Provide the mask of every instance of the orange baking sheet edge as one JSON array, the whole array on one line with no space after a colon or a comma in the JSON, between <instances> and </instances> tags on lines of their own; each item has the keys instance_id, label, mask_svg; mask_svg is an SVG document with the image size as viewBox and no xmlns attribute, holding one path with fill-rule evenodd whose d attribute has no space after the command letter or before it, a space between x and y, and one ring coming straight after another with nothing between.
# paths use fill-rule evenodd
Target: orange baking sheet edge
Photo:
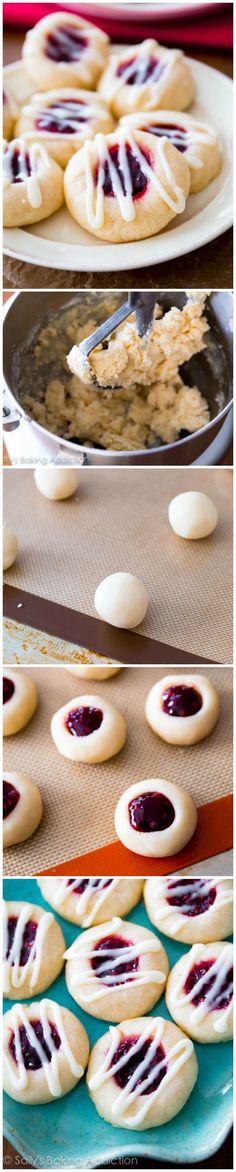
<instances>
[{"instance_id":1,"label":"orange baking sheet edge","mask_svg":"<svg viewBox=\"0 0 236 1172\"><path fill-rule=\"evenodd\" d=\"M129 851L118 841L109 844L78 857L73 858L39 873L41 875L110 875L114 876L123 875L127 876L134 875L165 875L178 871L231 848L233 843L233 796L229 795L209 803L198 808L198 825L195 833L190 843L179 853L163 860L144 858Z\"/></svg>"}]
</instances>

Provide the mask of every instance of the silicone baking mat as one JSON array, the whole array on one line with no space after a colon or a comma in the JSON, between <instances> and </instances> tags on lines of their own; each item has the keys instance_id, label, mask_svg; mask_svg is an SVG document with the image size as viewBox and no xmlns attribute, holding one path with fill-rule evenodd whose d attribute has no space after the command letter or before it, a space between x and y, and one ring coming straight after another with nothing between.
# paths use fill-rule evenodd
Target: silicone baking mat
<instances>
[{"instance_id":1,"label":"silicone baking mat","mask_svg":"<svg viewBox=\"0 0 236 1172\"><path fill-rule=\"evenodd\" d=\"M6 617L16 619L76 643L77 630L79 643L123 662L164 663L183 662L232 662L232 572L231 471L223 469L85 469L81 470L79 490L74 498L61 502L49 502L36 489L32 470L4 470L4 519L19 538L19 558L5 576L6 585L14 590L6 591ZM146 616L137 633L120 631L102 622L95 616L94 595L96 587L105 576L122 569L131 571L145 582L150 599ZM215 532L203 541L183 541L174 534L168 523L168 503L177 493L193 489L209 493L217 506L219 518Z\"/></svg>"},{"instance_id":2,"label":"silicone baking mat","mask_svg":"<svg viewBox=\"0 0 236 1172\"><path fill-rule=\"evenodd\" d=\"M154 734L147 723L144 712L147 693L156 680L162 677L163 671L152 668L125 668L116 676L103 683L76 678L63 667L40 667L27 670L37 685L39 700L38 709L30 724L18 734L4 739L4 765L7 771L19 770L29 775L40 787L44 804L44 815L41 825L35 835L25 843L4 851L5 874L31 874L67 864L68 860L77 859L77 866L83 870L83 855L116 842L114 823L114 811L118 798L125 788L140 778L166 778L183 786L191 792L197 806L203 806L228 796L232 789L232 731L231 726L232 704L232 673L230 668L212 668L207 671L219 691L221 707L220 718L210 737L195 746L183 749L167 745ZM72 763L59 754L51 738L50 725L52 715L65 702L86 693L96 694L112 701L124 715L127 723L127 743L117 756L102 764L86 765ZM208 829L208 838L201 855L202 843L197 839L197 859L231 846L231 841L225 845L222 807L222 845L215 845L214 820L212 816ZM125 852L129 859L135 859L136 873L142 874L148 861ZM181 867L182 851L175 861L169 860L169 870ZM105 873L100 856L100 874Z\"/></svg>"}]
</instances>

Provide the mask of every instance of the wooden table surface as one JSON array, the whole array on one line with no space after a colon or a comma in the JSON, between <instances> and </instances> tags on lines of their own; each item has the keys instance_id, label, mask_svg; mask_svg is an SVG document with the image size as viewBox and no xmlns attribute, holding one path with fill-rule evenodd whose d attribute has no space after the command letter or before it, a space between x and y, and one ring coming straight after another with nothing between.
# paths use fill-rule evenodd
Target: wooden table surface
<instances>
[{"instance_id":1,"label":"wooden table surface","mask_svg":"<svg viewBox=\"0 0 236 1172\"><path fill-rule=\"evenodd\" d=\"M92 273L69 272L58 269L50 269L35 265L17 261L5 256L4 260L3 281L4 289L49 288L82 288L89 289L118 288L131 289L165 287L180 289L184 287L205 288L231 288L233 283L233 241L232 230L228 230L219 238L183 257L176 258L172 261L144 268L119 272ZM189 55L231 77L233 68L231 54L190 50ZM4 64L8 64L20 58L23 38L23 33L6 30L4 37Z\"/></svg>"}]
</instances>

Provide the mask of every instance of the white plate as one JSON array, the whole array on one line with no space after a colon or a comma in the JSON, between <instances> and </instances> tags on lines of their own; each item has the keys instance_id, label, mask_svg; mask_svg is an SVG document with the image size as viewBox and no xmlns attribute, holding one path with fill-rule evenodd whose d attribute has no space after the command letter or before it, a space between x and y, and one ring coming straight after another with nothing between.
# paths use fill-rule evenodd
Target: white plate
<instances>
[{"instance_id":1,"label":"white plate","mask_svg":"<svg viewBox=\"0 0 236 1172\"><path fill-rule=\"evenodd\" d=\"M190 112L200 119L207 121L219 132L222 147L223 161L220 174L203 192L189 197L184 213L173 221L173 225L160 234L138 242L114 245L99 240L81 228L72 218L64 206L52 216L26 229L5 229L3 240L4 252L9 256L45 267L76 271L101 272L133 269L163 262L191 252L219 236L233 224L232 114L232 83L226 76L201 63L190 59L190 64L196 84L196 97ZM22 61L7 67L5 72L13 94L22 102L29 94L29 85Z\"/></svg>"}]
</instances>

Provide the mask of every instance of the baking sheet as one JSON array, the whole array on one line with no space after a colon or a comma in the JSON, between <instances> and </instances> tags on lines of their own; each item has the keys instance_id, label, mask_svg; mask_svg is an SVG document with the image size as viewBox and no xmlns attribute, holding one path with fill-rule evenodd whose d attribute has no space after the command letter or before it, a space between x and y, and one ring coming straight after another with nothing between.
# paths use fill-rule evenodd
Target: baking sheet
<instances>
[{"instance_id":1,"label":"baking sheet","mask_svg":"<svg viewBox=\"0 0 236 1172\"><path fill-rule=\"evenodd\" d=\"M193 656L202 656L207 662L232 662L232 476L229 469L194 469L138 468L81 469L80 484L76 496L62 502L50 502L36 490L32 470L4 469L4 519L18 536L20 552L17 561L5 574L6 583L90 617L95 617L94 596L96 587L105 576L122 569L135 574L145 582L150 599L147 613L138 630L139 635L168 644L171 653L163 661L172 663L171 646L181 648ZM215 532L203 541L183 541L174 534L168 523L168 503L178 493L192 489L210 493L217 507L219 518ZM149 662L149 656L145 654L145 644L141 645L140 662ZM72 614L70 641L75 639L75 619ZM108 656L107 629L104 635L104 652ZM114 658L123 659L116 648ZM110 636L112 645L114 631L112 627Z\"/></svg>"},{"instance_id":2,"label":"baking sheet","mask_svg":"<svg viewBox=\"0 0 236 1172\"><path fill-rule=\"evenodd\" d=\"M77 679L62 667L47 667L26 669L38 687L39 703L37 711L29 725L18 734L4 739L4 766L7 771L19 770L26 773L39 785L44 803L44 818L35 835L25 843L4 851L4 870L7 875L30 874L42 871L116 841L114 825L114 811L118 798L125 788L139 779L161 777L182 785L189 790L198 806L230 794L232 787L232 672L230 668L209 668L207 674L211 677L219 692L221 708L219 720L210 737L192 747L179 748L167 745L156 736L146 722L144 710L147 693L154 683L163 676L163 670L154 668L126 668L105 683ZM52 715L61 705L86 692L111 700L124 715L127 723L128 735L126 745L117 756L102 764L86 765L72 763L59 754L51 738L50 725Z\"/></svg>"}]
</instances>

